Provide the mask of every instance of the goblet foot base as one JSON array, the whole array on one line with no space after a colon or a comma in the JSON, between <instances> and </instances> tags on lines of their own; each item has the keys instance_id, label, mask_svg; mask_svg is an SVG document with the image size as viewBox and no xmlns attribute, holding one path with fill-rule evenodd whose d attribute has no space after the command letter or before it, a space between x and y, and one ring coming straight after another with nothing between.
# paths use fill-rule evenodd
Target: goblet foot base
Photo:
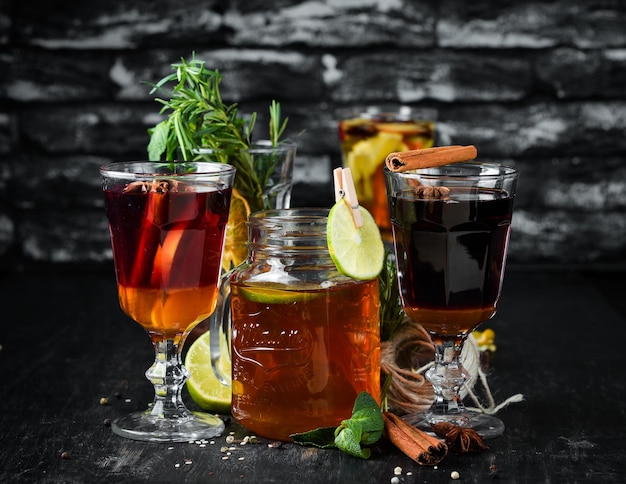
<instances>
[{"instance_id":1,"label":"goblet foot base","mask_svg":"<svg viewBox=\"0 0 626 484\"><path fill-rule=\"evenodd\" d=\"M504 423L498 418L494 416L476 412L467 411L461 414L451 414L443 415L431 413L406 415L403 419L414 426L434 436L432 428L432 423L446 422L457 426L474 429L483 439L488 439L497 437L503 434L505 427Z\"/></svg>"},{"instance_id":2,"label":"goblet foot base","mask_svg":"<svg viewBox=\"0 0 626 484\"><path fill-rule=\"evenodd\" d=\"M112 431L116 434L129 439L151 442L188 442L194 440L212 438L222 434L225 427L224 423L219 417L199 412L190 412L185 416L178 418L166 418L155 416L148 412L136 412L119 418L112 422Z\"/></svg>"}]
</instances>

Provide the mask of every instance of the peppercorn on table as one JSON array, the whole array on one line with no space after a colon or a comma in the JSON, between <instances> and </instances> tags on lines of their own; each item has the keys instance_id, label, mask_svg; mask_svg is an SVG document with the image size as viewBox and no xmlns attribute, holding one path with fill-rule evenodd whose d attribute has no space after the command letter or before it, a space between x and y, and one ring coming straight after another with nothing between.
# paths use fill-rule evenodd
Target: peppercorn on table
<instances>
[{"instance_id":1,"label":"peppercorn on table","mask_svg":"<svg viewBox=\"0 0 626 484\"><path fill-rule=\"evenodd\" d=\"M497 413L507 426L503 436L485 441L490 449L475 453L459 455L451 452L435 467L420 466L383 439L373 446L369 460L353 458L339 451L305 447L291 443L276 443L252 434L225 415L226 431L216 439L172 444L147 443L120 438L111 432L110 421L131 411L143 409L152 398L152 387L141 373L152 364L153 351L140 325L132 324L118 307L112 267L85 270L36 268L4 274L0 280L3 308L0 359L3 401L0 416L0 482L236 482L240 483L299 482L449 482L452 478L475 483L495 476L507 482L625 482L626 470L622 457L626 454L625 378L626 306L621 293L626 285L626 272L537 271L508 267L498 314L484 326L496 331L497 351L491 356L488 375L490 388L498 402L520 392L525 398ZM193 401L184 393L185 402L193 409Z\"/></svg>"}]
</instances>

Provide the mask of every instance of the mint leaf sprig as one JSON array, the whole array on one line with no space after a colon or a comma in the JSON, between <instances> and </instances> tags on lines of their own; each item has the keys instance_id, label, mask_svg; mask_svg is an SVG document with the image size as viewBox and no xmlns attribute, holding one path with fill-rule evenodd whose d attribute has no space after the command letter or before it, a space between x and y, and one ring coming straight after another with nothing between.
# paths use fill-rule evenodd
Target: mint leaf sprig
<instances>
[{"instance_id":1,"label":"mint leaf sprig","mask_svg":"<svg viewBox=\"0 0 626 484\"><path fill-rule=\"evenodd\" d=\"M366 392L361 392L356 398L351 418L342 421L339 427L323 427L302 433L297 433L290 436L294 442L303 445L310 445L326 449L337 448L349 455L367 460L371 454L371 449L367 447L378 441L382 435L384 428L384 421L382 413L376 401Z\"/></svg>"}]
</instances>

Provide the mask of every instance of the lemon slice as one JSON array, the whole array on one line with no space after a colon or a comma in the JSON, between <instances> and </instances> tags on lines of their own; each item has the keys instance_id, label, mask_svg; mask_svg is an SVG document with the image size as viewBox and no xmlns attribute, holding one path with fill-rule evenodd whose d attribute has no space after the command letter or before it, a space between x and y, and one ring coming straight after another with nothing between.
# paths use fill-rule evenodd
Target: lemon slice
<instances>
[{"instance_id":1,"label":"lemon slice","mask_svg":"<svg viewBox=\"0 0 626 484\"><path fill-rule=\"evenodd\" d=\"M327 229L327 238L329 251L332 259L340 272L355 279L368 280L378 277L383 267L384 259L384 246L379 229L370 213L364 207L359 207L363 221L362 227L356 227L352 219L351 209L346 200L342 198L331 209L328 216Z\"/></svg>"},{"instance_id":2,"label":"lemon slice","mask_svg":"<svg viewBox=\"0 0 626 484\"><path fill-rule=\"evenodd\" d=\"M210 333L206 332L193 342L188 351L185 360L185 366L191 374L186 383L189 393L194 402L202 409L206 411L221 413L230 413L231 399L231 387L222 384L215 375L211 366L210 345ZM226 340L220 342L222 356L218 362L219 367L224 375L231 375L231 367L226 346Z\"/></svg>"},{"instance_id":3,"label":"lemon slice","mask_svg":"<svg viewBox=\"0 0 626 484\"><path fill-rule=\"evenodd\" d=\"M393 133L379 132L376 136L357 142L347 156L346 161L346 166L350 168L353 176L359 198L365 201L369 201L373 200L374 196L372 185L370 181L376 170L382 170L381 165L383 165L386 157L390 152L405 151L409 149L403 141L401 134Z\"/></svg>"},{"instance_id":4,"label":"lemon slice","mask_svg":"<svg viewBox=\"0 0 626 484\"><path fill-rule=\"evenodd\" d=\"M382 132L373 137L356 142L347 156L347 166L351 168L355 180L362 178L370 177L376 169L378 169L389 153L397 151L405 151L407 148L403 142L401 134Z\"/></svg>"}]
</instances>

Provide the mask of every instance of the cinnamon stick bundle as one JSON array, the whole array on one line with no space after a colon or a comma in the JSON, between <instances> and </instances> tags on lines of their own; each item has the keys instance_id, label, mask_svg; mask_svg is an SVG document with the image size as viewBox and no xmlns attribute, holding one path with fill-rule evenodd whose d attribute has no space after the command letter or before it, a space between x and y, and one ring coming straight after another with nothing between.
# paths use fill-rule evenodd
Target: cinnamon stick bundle
<instances>
[{"instance_id":1,"label":"cinnamon stick bundle","mask_svg":"<svg viewBox=\"0 0 626 484\"><path fill-rule=\"evenodd\" d=\"M447 146L390 153L386 158L385 162L388 169L393 172L402 172L410 170L438 166L464 161L473 160L477 155L477 151L474 145L469 145L465 146L459 145Z\"/></svg>"},{"instance_id":2,"label":"cinnamon stick bundle","mask_svg":"<svg viewBox=\"0 0 626 484\"><path fill-rule=\"evenodd\" d=\"M445 443L436 438L431 436L407 423L396 415L390 412L384 412L383 416L385 423L385 433L391 442L410 458L421 465L432 466L437 465L447 454L448 449Z\"/></svg>"}]
</instances>

